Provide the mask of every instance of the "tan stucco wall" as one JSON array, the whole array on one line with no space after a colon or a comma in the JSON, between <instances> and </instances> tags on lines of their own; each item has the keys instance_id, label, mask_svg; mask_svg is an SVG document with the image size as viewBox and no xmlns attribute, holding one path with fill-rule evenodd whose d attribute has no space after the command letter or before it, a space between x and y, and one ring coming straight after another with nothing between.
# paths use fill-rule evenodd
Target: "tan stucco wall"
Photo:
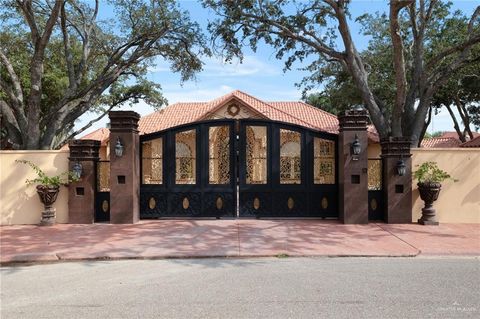
<instances>
[{"instance_id":1,"label":"tan stucco wall","mask_svg":"<svg viewBox=\"0 0 480 319\"><path fill-rule=\"evenodd\" d=\"M34 179L36 175L32 169L27 165L14 162L18 159L27 160L31 161L37 165L47 174L56 175L68 170L68 162L69 150L65 151L0 151L0 221L1 225L25 224L35 224L39 223L43 207L37 195L35 185L28 185L25 183L26 179ZM57 200L54 205L56 209L58 223L68 223L68 189L62 186L59 194Z\"/></svg>"},{"instance_id":2,"label":"tan stucco wall","mask_svg":"<svg viewBox=\"0 0 480 319\"><path fill-rule=\"evenodd\" d=\"M368 158L380 158L381 152L381 147L379 143L369 143L367 149Z\"/></svg>"},{"instance_id":3,"label":"tan stucco wall","mask_svg":"<svg viewBox=\"0 0 480 319\"><path fill-rule=\"evenodd\" d=\"M440 223L480 223L480 149L452 148L446 148L444 149L412 149L412 160L413 170L415 170L417 165L427 161L435 161L441 169L449 173L454 178L459 180L456 182L449 180L443 182L441 191L438 199L434 204ZM424 205L419 196L417 183L414 179L412 196L413 204L413 221L416 222L421 215L421 209Z\"/></svg>"}]
</instances>

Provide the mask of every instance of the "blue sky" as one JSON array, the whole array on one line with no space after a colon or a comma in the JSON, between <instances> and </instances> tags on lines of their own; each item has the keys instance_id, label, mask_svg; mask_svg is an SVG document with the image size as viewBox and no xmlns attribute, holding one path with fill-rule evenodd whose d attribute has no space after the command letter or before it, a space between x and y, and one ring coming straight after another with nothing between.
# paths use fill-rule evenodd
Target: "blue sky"
<instances>
[{"instance_id":1,"label":"blue sky","mask_svg":"<svg viewBox=\"0 0 480 319\"><path fill-rule=\"evenodd\" d=\"M261 43L255 53L246 48L244 52L245 56L243 63L235 61L231 64L224 64L220 58L213 57L204 60L204 70L198 74L195 81L189 81L182 84L179 75L171 73L167 64L161 63L150 69L149 78L162 86L164 96L168 99L169 104L186 101L206 101L216 98L233 90L238 89L246 92L263 100L301 100L301 89L295 88L295 83L299 83L306 73L295 68L303 67L298 62L291 71L283 72L283 62L276 59L274 49ZM365 1L353 0L350 9L353 18L365 13L371 13L388 10L388 1L374 0ZM178 1L182 7L190 12L191 18L199 23L202 27L206 27L208 19L212 19L213 15L208 9L204 9L197 1L185 1ZM453 131L453 125L447 111L444 111L434 117L428 132L441 131ZM369 40L360 34L359 25L352 21L350 25L354 40L359 50L366 48ZM460 9L470 16L479 1L467 0L462 1L456 0L453 5L453 9ZM132 108L143 116L154 111L151 107L142 102ZM94 115L87 113L77 122L76 129L80 127L95 117ZM105 118L85 132L90 132L106 125L109 119ZM129 106L122 109L133 110Z\"/></svg>"}]
</instances>

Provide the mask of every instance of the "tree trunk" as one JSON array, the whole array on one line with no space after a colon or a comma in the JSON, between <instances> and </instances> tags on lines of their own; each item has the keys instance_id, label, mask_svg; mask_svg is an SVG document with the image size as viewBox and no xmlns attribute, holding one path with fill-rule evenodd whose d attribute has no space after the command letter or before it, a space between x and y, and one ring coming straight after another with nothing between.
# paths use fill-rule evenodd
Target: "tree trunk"
<instances>
[{"instance_id":1,"label":"tree trunk","mask_svg":"<svg viewBox=\"0 0 480 319\"><path fill-rule=\"evenodd\" d=\"M461 130L457 120L450 105L446 105L446 107L452 119L454 126L455 131L456 131L461 142L466 142L465 136Z\"/></svg>"}]
</instances>

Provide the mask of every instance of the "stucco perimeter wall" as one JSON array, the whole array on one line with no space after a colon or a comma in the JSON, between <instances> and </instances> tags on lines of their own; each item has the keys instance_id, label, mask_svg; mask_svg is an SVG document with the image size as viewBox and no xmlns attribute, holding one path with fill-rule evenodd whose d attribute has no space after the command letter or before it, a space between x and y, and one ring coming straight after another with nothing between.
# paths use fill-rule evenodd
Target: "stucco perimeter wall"
<instances>
[{"instance_id":1,"label":"stucco perimeter wall","mask_svg":"<svg viewBox=\"0 0 480 319\"><path fill-rule=\"evenodd\" d=\"M28 224L35 224L39 223L43 207L37 194L35 185L28 185L25 183L26 179L32 179L36 177L35 172L27 165L15 162L15 160L28 160L34 163L38 166L47 174L52 175L56 175L68 170L68 162L69 151L0 151L0 225ZM58 223L68 223L68 189L62 185L56 202L53 206L56 208L57 220Z\"/></svg>"},{"instance_id":2,"label":"stucco perimeter wall","mask_svg":"<svg viewBox=\"0 0 480 319\"><path fill-rule=\"evenodd\" d=\"M480 149L454 148L447 148L443 149L412 149L412 160L413 170L416 170L416 166L428 161L435 161L441 169L447 172L458 181L447 180L442 183L442 189L438 199L434 204L440 223L480 223ZM413 204L413 221L416 222L421 215L421 208L425 205L419 196L417 181L414 180L412 196Z\"/></svg>"}]
</instances>

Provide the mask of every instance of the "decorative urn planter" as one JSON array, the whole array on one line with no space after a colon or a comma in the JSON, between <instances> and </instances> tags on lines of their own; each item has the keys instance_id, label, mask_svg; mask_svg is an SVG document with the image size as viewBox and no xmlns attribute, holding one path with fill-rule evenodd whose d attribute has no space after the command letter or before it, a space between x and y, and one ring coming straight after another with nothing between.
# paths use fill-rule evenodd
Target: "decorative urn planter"
<instances>
[{"instance_id":1,"label":"decorative urn planter","mask_svg":"<svg viewBox=\"0 0 480 319\"><path fill-rule=\"evenodd\" d=\"M44 206L44 210L42 214L40 225L45 226L50 226L55 224L56 220L56 208L52 207L56 200L59 192L59 186L55 186L37 185L36 187L38 195L39 195L40 199Z\"/></svg>"},{"instance_id":2,"label":"decorative urn planter","mask_svg":"<svg viewBox=\"0 0 480 319\"><path fill-rule=\"evenodd\" d=\"M437 200L441 189L441 184L438 182L420 182L417 184L420 194L420 198L425 202L425 206L422 210L422 218L418 219L418 223L424 225L438 225L439 223L437 218L435 209L433 207L433 202Z\"/></svg>"}]
</instances>

